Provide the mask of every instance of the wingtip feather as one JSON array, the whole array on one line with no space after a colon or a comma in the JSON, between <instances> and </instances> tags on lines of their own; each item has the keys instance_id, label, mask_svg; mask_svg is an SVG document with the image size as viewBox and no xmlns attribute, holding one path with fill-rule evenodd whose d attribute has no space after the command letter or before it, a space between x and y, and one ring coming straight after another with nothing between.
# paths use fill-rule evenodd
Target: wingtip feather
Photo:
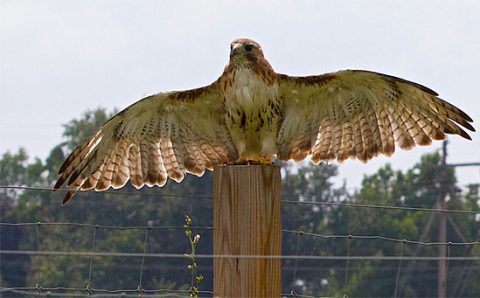
<instances>
[{"instance_id":1,"label":"wingtip feather","mask_svg":"<svg viewBox=\"0 0 480 298\"><path fill-rule=\"evenodd\" d=\"M64 179L63 174L57 181L54 186L53 191L57 191L64 183L65 181L65 177Z\"/></svg>"},{"instance_id":2,"label":"wingtip feather","mask_svg":"<svg viewBox=\"0 0 480 298\"><path fill-rule=\"evenodd\" d=\"M62 206L66 204L74 195L77 192L75 191L69 191L65 196L62 202Z\"/></svg>"}]
</instances>

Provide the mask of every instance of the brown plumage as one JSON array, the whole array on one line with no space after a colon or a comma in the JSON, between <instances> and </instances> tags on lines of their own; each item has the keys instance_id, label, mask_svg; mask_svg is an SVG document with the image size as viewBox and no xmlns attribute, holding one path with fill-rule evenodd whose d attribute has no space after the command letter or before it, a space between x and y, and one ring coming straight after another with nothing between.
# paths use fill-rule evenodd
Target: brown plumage
<instances>
[{"instance_id":1,"label":"brown plumage","mask_svg":"<svg viewBox=\"0 0 480 298\"><path fill-rule=\"evenodd\" d=\"M270 163L273 159L301 161L310 155L314 164L328 160L343 161L351 157L366 162L379 154L392 155L396 146L407 150L417 145L429 145L434 140L444 139L446 134L456 134L471 139L462 127L474 132L471 118L461 110L439 98L437 93L426 87L400 78L368 71L348 70L315 76L297 77L276 73L265 58L260 44L248 39L238 39L231 43L230 60L221 77L209 86L186 91L159 93L142 99L111 118L91 137L73 151L61 167L55 190L66 182L69 191L62 202L66 203L78 190L94 189L98 191L125 186L128 180L137 188L147 185L163 186L169 177L179 183L187 172L201 176L206 169L212 170L215 165L230 163Z\"/></svg>"}]
</instances>

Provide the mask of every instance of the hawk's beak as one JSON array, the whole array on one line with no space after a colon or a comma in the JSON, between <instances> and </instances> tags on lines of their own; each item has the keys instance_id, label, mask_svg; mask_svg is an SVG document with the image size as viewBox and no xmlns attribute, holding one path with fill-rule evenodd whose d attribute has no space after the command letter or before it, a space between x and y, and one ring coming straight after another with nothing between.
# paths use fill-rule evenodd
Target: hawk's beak
<instances>
[{"instance_id":1,"label":"hawk's beak","mask_svg":"<svg viewBox=\"0 0 480 298\"><path fill-rule=\"evenodd\" d=\"M230 57L232 57L238 53L239 52L241 48L241 44L237 43L233 43L231 46Z\"/></svg>"}]
</instances>

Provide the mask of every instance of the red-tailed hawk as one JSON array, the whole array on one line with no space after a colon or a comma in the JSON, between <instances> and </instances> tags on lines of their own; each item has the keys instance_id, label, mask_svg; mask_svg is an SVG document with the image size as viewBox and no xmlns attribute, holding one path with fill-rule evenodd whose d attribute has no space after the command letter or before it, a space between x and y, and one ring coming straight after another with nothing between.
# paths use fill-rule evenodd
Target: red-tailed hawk
<instances>
[{"instance_id":1,"label":"red-tailed hawk","mask_svg":"<svg viewBox=\"0 0 480 298\"><path fill-rule=\"evenodd\" d=\"M310 155L314 164L324 161L355 158L365 162L379 154L392 155L396 145L405 150L418 145L429 145L434 140L444 139L446 134L457 134L467 139L471 138L461 127L474 131L471 118L455 106L437 97L437 93L426 87L397 77L361 70L346 70L314 76L297 77L276 73L265 58L259 44L249 39L237 39L231 43L230 60L221 76L209 86L186 91L159 93L140 100L114 116L69 155L61 167L55 189L59 188L66 180L69 191L62 202L67 202L76 191L92 189L99 191L124 186L129 179L137 189L145 185L164 186L168 177L179 183L187 172L200 176L208 169L220 164L237 163L271 163L272 158L300 161Z\"/></svg>"}]
</instances>

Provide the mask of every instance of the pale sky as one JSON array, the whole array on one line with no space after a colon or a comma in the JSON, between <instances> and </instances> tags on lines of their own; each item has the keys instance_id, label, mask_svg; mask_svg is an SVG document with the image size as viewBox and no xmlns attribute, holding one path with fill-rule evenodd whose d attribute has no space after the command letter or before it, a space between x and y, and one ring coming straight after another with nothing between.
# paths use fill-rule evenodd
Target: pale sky
<instances>
[{"instance_id":1,"label":"pale sky","mask_svg":"<svg viewBox=\"0 0 480 298\"><path fill-rule=\"evenodd\" d=\"M144 96L161 91L189 89L207 85L219 76L228 60L229 43L237 37L251 37L262 45L265 55L276 71L292 75L318 74L344 69L365 69L393 75L420 83L438 92L442 98L461 108L473 118L475 128L480 129L479 79L480 59L480 1L199 1L89 1L0 0L0 154L25 147L31 157L45 158L53 147L62 141L63 124L81 116L83 112L100 107L122 109ZM405 151L398 150L392 158L377 158L365 165L357 161L348 161L340 166L340 176L336 183L346 179L349 187L358 187L364 173L373 173L388 160L397 169L406 169L414 165L422 154L442 148L438 141L433 146ZM471 132L473 142L451 136L448 162L480 162L480 134ZM459 169L460 185L480 182L480 168Z\"/></svg>"}]
</instances>

